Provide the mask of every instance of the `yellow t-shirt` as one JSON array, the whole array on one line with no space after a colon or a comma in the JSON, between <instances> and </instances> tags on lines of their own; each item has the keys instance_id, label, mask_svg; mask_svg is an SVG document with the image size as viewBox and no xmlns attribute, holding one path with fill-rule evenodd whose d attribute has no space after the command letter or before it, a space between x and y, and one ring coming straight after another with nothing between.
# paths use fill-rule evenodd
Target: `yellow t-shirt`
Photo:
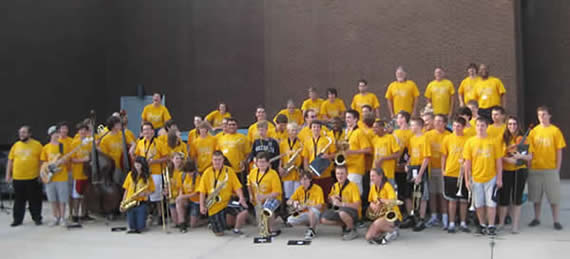
<instances>
[{"instance_id":1,"label":"yellow t-shirt","mask_svg":"<svg viewBox=\"0 0 570 259\"><path fill-rule=\"evenodd\" d=\"M390 182L385 182L383 187L380 189L373 183L371 183L370 190L368 198L368 201L371 203L376 201L380 199L385 200L396 200L397 196L395 191ZM402 220L402 215L399 206L394 206L393 209L396 213L399 220Z\"/></svg>"},{"instance_id":2,"label":"yellow t-shirt","mask_svg":"<svg viewBox=\"0 0 570 259\"><path fill-rule=\"evenodd\" d=\"M337 98L332 102L328 99L322 102L321 109L320 108L321 115L325 116L330 119L336 117L341 117L346 110L346 108L345 104L343 100L339 98Z\"/></svg>"},{"instance_id":3,"label":"yellow t-shirt","mask_svg":"<svg viewBox=\"0 0 570 259\"><path fill-rule=\"evenodd\" d=\"M70 157L73 159L81 159L88 158L90 154L92 147L90 144L86 144L79 147L82 143L82 139L74 139L71 144L71 148L74 149L78 148L76 152ZM87 177L84 172L84 163L71 163L72 173L72 175L73 179L78 180L85 180L88 178Z\"/></svg>"},{"instance_id":4,"label":"yellow t-shirt","mask_svg":"<svg viewBox=\"0 0 570 259\"><path fill-rule=\"evenodd\" d=\"M105 154L109 156L114 160L116 168L122 168L123 143L122 137L122 133L115 133L111 132L105 136L101 141L99 145L100 150Z\"/></svg>"},{"instance_id":5,"label":"yellow t-shirt","mask_svg":"<svg viewBox=\"0 0 570 259\"><path fill-rule=\"evenodd\" d=\"M460 168L461 164L459 162L460 159L463 159L463 152L464 146L466 142L470 137L464 135L462 136L458 136L454 134L450 134L445 136L441 145L441 154L446 156L446 164L445 169L443 173L444 176L453 177L459 177Z\"/></svg>"},{"instance_id":6,"label":"yellow t-shirt","mask_svg":"<svg viewBox=\"0 0 570 259\"><path fill-rule=\"evenodd\" d=\"M13 179L18 180L29 180L37 178L39 176L40 164L40 156L42 152L43 147L40 142L34 139L30 139L26 142L18 141L11 147L8 159L13 161L12 174Z\"/></svg>"},{"instance_id":7,"label":"yellow t-shirt","mask_svg":"<svg viewBox=\"0 0 570 259\"><path fill-rule=\"evenodd\" d=\"M275 134L275 138L279 143L286 140L288 138L288 134L287 130L285 130L281 131L281 132L276 129Z\"/></svg>"},{"instance_id":8,"label":"yellow t-shirt","mask_svg":"<svg viewBox=\"0 0 570 259\"><path fill-rule=\"evenodd\" d=\"M506 93L505 88L501 80L495 77L489 76L486 80L482 78L475 83L475 96L477 100L480 109L484 109L489 108L495 106L501 106L501 96Z\"/></svg>"},{"instance_id":9,"label":"yellow t-shirt","mask_svg":"<svg viewBox=\"0 0 570 259\"><path fill-rule=\"evenodd\" d=\"M161 158L167 156L167 152L164 150L164 146L159 141L153 140L154 141L147 140L143 138L137 142L135 150L135 155L145 157L147 160L152 159L156 160ZM162 172L163 165L159 163L149 164L150 169L150 173L154 175L160 175Z\"/></svg>"},{"instance_id":10,"label":"yellow t-shirt","mask_svg":"<svg viewBox=\"0 0 570 259\"><path fill-rule=\"evenodd\" d=\"M44 162L55 162L55 157L59 155L62 156L68 152L69 151L65 149L65 144L63 147L63 154L60 153L60 145L58 144L53 144L50 142L43 147L40 157L40 160ZM51 180L51 182L64 182L68 181L68 172L64 163L60 165L61 171L58 172L54 174Z\"/></svg>"},{"instance_id":11,"label":"yellow t-shirt","mask_svg":"<svg viewBox=\"0 0 570 259\"><path fill-rule=\"evenodd\" d=\"M508 162L503 160L503 170L506 171L513 171L518 170L522 168L527 168L526 164L525 164L518 166L516 164L512 164ZM522 141L522 136L518 136L515 142L515 139L511 139L511 141L509 141L508 145L504 143L504 141L502 142L503 154L504 157L508 156L509 154L508 146L518 144L516 143ZM524 142L526 143L524 144L528 144L528 140Z\"/></svg>"},{"instance_id":12,"label":"yellow t-shirt","mask_svg":"<svg viewBox=\"0 0 570 259\"><path fill-rule=\"evenodd\" d=\"M449 114L451 108L451 101L455 92L453 84L450 80L444 79L440 81L434 80L429 83L425 91L425 97L431 100L433 108L434 114Z\"/></svg>"},{"instance_id":13,"label":"yellow t-shirt","mask_svg":"<svg viewBox=\"0 0 570 259\"><path fill-rule=\"evenodd\" d=\"M313 134L311 129L309 128L311 127L305 126L307 127L303 127L299 132L297 136L302 142L312 139ZM323 136L328 136L332 138L333 136L332 132L327 128L323 126L324 127L321 127L320 135Z\"/></svg>"},{"instance_id":14,"label":"yellow t-shirt","mask_svg":"<svg viewBox=\"0 0 570 259\"><path fill-rule=\"evenodd\" d=\"M182 194L185 195L191 194L195 192L198 192L198 188L200 183L201 178L199 173L195 173L195 177L193 174L180 172L181 171L177 171L177 174L175 174L175 179L176 185L177 187L182 189ZM195 195L189 199L191 201L195 203L199 203L200 201L200 197L199 195Z\"/></svg>"},{"instance_id":15,"label":"yellow t-shirt","mask_svg":"<svg viewBox=\"0 0 570 259\"><path fill-rule=\"evenodd\" d=\"M366 92L368 93L362 94L359 93L354 96L351 104L351 108L358 111L361 116L362 114L362 106L367 105L371 106L374 109L380 108L380 104L377 97L374 93Z\"/></svg>"},{"instance_id":16,"label":"yellow t-shirt","mask_svg":"<svg viewBox=\"0 0 570 259\"><path fill-rule=\"evenodd\" d=\"M260 135L259 135L257 126L258 122L257 122L253 124L248 128L248 139L249 143L253 143L256 139L260 138ZM268 121L268 129L267 134L269 138L275 138L275 127L272 123Z\"/></svg>"},{"instance_id":17,"label":"yellow t-shirt","mask_svg":"<svg viewBox=\"0 0 570 259\"><path fill-rule=\"evenodd\" d=\"M394 81L389 85L385 95L385 98L392 101L394 110L392 111L396 114L403 110L411 114L413 109L414 100L419 96L419 91L415 82L411 80L407 80L403 82Z\"/></svg>"},{"instance_id":18,"label":"yellow t-shirt","mask_svg":"<svg viewBox=\"0 0 570 259\"><path fill-rule=\"evenodd\" d=\"M147 180L147 182L146 183L142 177L138 178L135 185L132 176L132 172L129 172L123 184L123 189L125 189L127 193L126 196L127 199L130 199L136 191L140 190L140 189L144 188L144 186L148 184L148 188L147 192L151 193L155 191L155 187L154 183L153 178L149 176ZM148 196L142 196L135 199L140 201L144 201L148 200Z\"/></svg>"},{"instance_id":19,"label":"yellow t-shirt","mask_svg":"<svg viewBox=\"0 0 570 259\"><path fill-rule=\"evenodd\" d=\"M202 175L199 186L198 192L206 194L206 196L214 191L214 189L226 179L228 180L224 188L223 187L219 193L220 198L221 196L221 201L214 204L208 211L208 215L211 216L217 213L226 208L230 200L233 193L242 188L242 186L232 168L225 166L223 166L221 170L217 171L212 167L209 167Z\"/></svg>"},{"instance_id":20,"label":"yellow t-shirt","mask_svg":"<svg viewBox=\"0 0 570 259\"><path fill-rule=\"evenodd\" d=\"M481 79L479 76L472 78L468 76L461 83L458 90L458 94L463 95L463 99L465 104L472 100L477 100L475 90L475 86L477 82Z\"/></svg>"},{"instance_id":21,"label":"yellow t-shirt","mask_svg":"<svg viewBox=\"0 0 570 259\"><path fill-rule=\"evenodd\" d=\"M396 138L396 140L399 145L401 149L403 149L407 147L410 139L413 135L412 131L409 129L396 129L398 130L394 130L393 134Z\"/></svg>"},{"instance_id":22,"label":"yellow t-shirt","mask_svg":"<svg viewBox=\"0 0 570 259\"><path fill-rule=\"evenodd\" d=\"M153 127L156 129L164 127L165 122L171 119L171 116L167 108L163 105L157 106L159 107L154 106L154 104L150 104L146 106L145 107L141 115L142 120L145 121L152 123Z\"/></svg>"},{"instance_id":23,"label":"yellow t-shirt","mask_svg":"<svg viewBox=\"0 0 570 259\"><path fill-rule=\"evenodd\" d=\"M285 167L295 151L301 149L301 150L293 162L295 168L290 171L289 174L281 179L283 181L299 181L299 169L303 161L302 154L303 147L302 143L300 139L296 138L292 141L288 138L280 142L279 147L280 145L280 154L284 154L281 158L282 166ZM290 150L292 155L286 155Z\"/></svg>"},{"instance_id":24,"label":"yellow t-shirt","mask_svg":"<svg viewBox=\"0 0 570 259\"><path fill-rule=\"evenodd\" d=\"M361 215L361 202L360 193L358 187L355 183L351 182L347 179L348 184L347 184L345 188L343 189L339 182L337 182L333 185L329 194L329 197L334 196L340 196L341 198L341 202L348 203L353 203L357 202L359 203L358 210L358 216L360 219ZM341 190L342 188L342 192L341 194Z\"/></svg>"},{"instance_id":25,"label":"yellow t-shirt","mask_svg":"<svg viewBox=\"0 0 570 259\"><path fill-rule=\"evenodd\" d=\"M471 126L471 127L476 128L476 121L478 121L474 118L472 118L469 122Z\"/></svg>"},{"instance_id":26,"label":"yellow t-shirt","mask_svg":"<svg viewBox=\"0 0 570 259\"><path fill-rule=\"evenodd\" d=\"M224 118L231 118L231 114L229 112L225 112L223 115L219 110L215 110L206 115L205 120L209 122L212 126L213 127L221 127L223 123L222 123Z\"/></svg>"},{"instance_id":27,"label":"yellow t-shirt","mask_svg":"<svg viewBox=\"0 0 570 259\"><path fill-rule=\"evenodd\" d=\"M306 99L302 104L301 109L303 112L309 109L313 109L320 120L321 119L322 119L321 111L320 110L324 99L318 98L315 100L313 100L309 98L310 99Z\"/></svg>"},{"instance_id":28,"label":"yellow t-shirt","mask_svg":"<svg viewBox=\"0 0 570 259\"><path fill-rule=\"evenodd\" d=\"M370 141L364 132L359 128L349 131L345 131L345 140L348 140L349 144L349 150L359 150L371 147ZM354 154L352 155L345 155L347 169L349 173L355 173L361 175L365 174L365 154Z\"/></svg>"},{"instance_id":29,"label":"yellow t-shirt","mask_svg":"<svg viewBox=\"0 0 570 259\"><path fill-rule=\"evenodd\" d=\"M431 152L430 161L429 165L430 169L440 169L441 167L441 145L444 138L446 136L451 134L449 131L445 130L441 133L434 129L426 133L425 135L431 148Z\"/></svg>"},{"instance_id":30,"label":"yellow t-shirt","mask_svg":"<svg viewBox=\"0 0 570 259\"><path fill-rule=\"evenodd\" d=\"M308 162L311 163L316 157L326 147L329 142L327 137L320 136L317 140L312 137L303 141L304 149L302 153L303 158L307 158ZM315 179L322 179L331 177L331 171L333 167L334 162L331 162L328 168L322 173L320 177L315 177ZM327 154L333 154L337 151L333 139L331 138L332 143L330 145L324 153Z\"/></svg>"},{"instance_id":31,"label":"yellow t-shirt","mask_svg":"<svg viewBox=\"0 0 570 259\"><path fill-rule=\"evenodd\" d=\"M471 137L476 136L476 130L474 126L466 127L468 126L464 127L464 135L468 137Z\"/></svg>"},{"instance_id":32,"label":"yellow t-shirt","mask_svg":"<svg viewBox=\"0 0 570 259\"><path fill-rule=\"evenodd\" d=\"M229 161L233 170L239 173L240 169L240 162L246 160L246 155L250 152L250 147L247 138L243 135L239 133L233 134L225 134L218 138L217 149L220 150Z\"/></svg>"},{"instance_id":33,"label":"yellow t-shirt","mask_svg":"<svg viewBox=\"0 0 570 259\"><path fill-rule=\"evenodd\" d=\"M407 147L410 158L409 159L411 166L421 166L425 158L428 157L428 158L432 156L431 146L428 141L426 135L417 136L413 135L410 139Z\"/></svg>"},{"instance_id":34,"label":"yellow t-shirt","mask_svg":"<svg viewBox=\"0 0 570 259\"><path fill-rule=\"evenodd\" d=\"M393 135L387 134L381 137L379 136L374 136L371 141L373 148L374 159L372 166L375 167L378 159L382 157L390 156L400 151L400 147ZM385 160L382 162L381 167L385 174L386 178L390 179L394 179L395 173L396 160L393 159L389 160Z\"/></svg>"},{"instance_id":35,"label":"yellow t-shirt","mask_svg":"<svg viewBox=\"0 0 570 259\"><path fill-rule=\"evenodd\" d=\"M463 152L463 159L471 161L471 172L474 182L481 183L487 182L497 175L497 171L496 164L496 160L502 158L503 154L500 144L493 138L488 137L482 138L475 136L466 141Z\"/></svg>"},{"instance_id":36,"label":"yellow t-shirt","mask_svg":"<svg viewBox=\"0 0 570 259\"><path fill-rule=\"evenodd\" d=\"M492 124L488 126L487 131L487 135L492 138L499 138L499 141L502 141L504 133L506 129L506 125L505 123L500 126L495 125L497 124Z\"/></svg>"},{"instance_id":37,"label":"yellow t-shirt","mask_svg":"<svg viewBox=\"0 0 570 259\"><path fill-rule=\"evenodd\" d=\"M186 143L180 140L180 141L177 146L176 146L173 148L170 147L167 142L162 142L163 148L166 154L169 158L176 152L179 152L184 154L184 158L187 158L188 156L188 149Z\"/></svg>"},{"instance_id":38,"label":"yellow t-shirt","mask_svg":"<svg viewBox=\"0 0 570 259\"><path fill-rule=\"evenodd\" d=\"M317 184L312 183L309 188L307 192L303 186L299 186L290 198L290 200L297 201L302 205L310 207L316 206L324 204L324 194L322 188ZM321 212L324 208L324 206L321 206Z\"/></svg>"},{"instance_id":39,"label":"yellow t-shirt","mask_svg":"<svg viewBox=\"0 0 570 259\"><path fill-rule=\"evenodd\" d=\"M193 141L190 151L190 155L196 162L197 167L199 172L203 172L212 165L212 155L216 148L217 142L217 138L208 134L205 138L199 137Z\"/></svg>"},{"instance_id":40,"label":"yellow t-shirt","mask_svg":"<svg viewBox=\"0 0 570 259\"><path fill-rule=\"evenodd\" d=\"M259 168L254 168L249 172L248 178L247 185L251 187L254 196L259 193L265 195L273 193L279 193L276 199L282 201L282 188L280 179L278 174L275 170L271 169L264 173L260 172ZM251 203L255 205L257 201L253 200Z\"/></svg>"},{"instance_id":41,"label":"yellow t-shirt","mask_svg":"<svg viewBox=\"0 0 570 259\"><path fill-rule=\"evenodd\" d=\"M563 135L559 128L553 125L546 127L539 125L534 128L530 131L528 138L530 145L530 151L533 155L531 166L532 169L555 169L557 165L556 162L556 153L558 149L566 148L566 143Z\"/></svg>"},{"instance_id":42,"label":"yellow t-shirt","mask_svg":"<svg viewBox=\"0 0 570 259\"><path fill-rule=\"evenodd\" d=\"M276 123L277 116L281 114L285 115L288 119L288 121L289 123L294 122L298 124L298 125L302 125L304 121L303 114L303 112L299 109L295 109L293 113L290 113L288 109L283 109L278 113L276 114L273 120Z\"/></svg>"},{"instance_id":43,"label":"yellow t-shirt","mask_svg":"<svg viewBox=\"0 0 570 259\"><path fill-rule=\"evenodd\" d=\"M197 129L193 129L189 131L187 139L187 145L191 146L193 141L195 141L193 140L199 137L199 133Z\"/></svg>"}]
</instances>

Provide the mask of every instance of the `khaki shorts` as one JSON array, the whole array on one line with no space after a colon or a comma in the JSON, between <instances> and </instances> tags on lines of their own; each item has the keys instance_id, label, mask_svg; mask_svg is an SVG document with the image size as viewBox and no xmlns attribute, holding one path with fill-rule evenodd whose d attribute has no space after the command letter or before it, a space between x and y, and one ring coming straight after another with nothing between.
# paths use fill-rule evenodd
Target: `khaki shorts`
<instances>
[{"instance_id":1,"label":"khaki shorts","mask_svg":"<svg viewBox=\"0 0 570 259\"><path fill-rule=\"evenodd\" d=\"M430 170L429 183L429 190L430 194L442 194L444 189L443 186L444 186L443 182L443 177L441 169L432 169Z\"/></svg>"},{"instance_id":2,"label":"khaki shorts","mask_svg":"<svg viewBox=\"0 0 570 259\"><path fill-rule=\"evenodd\" d=\"M540 170L530 169L528 176L528 193L529 201L536 203L542 201L543 194L546 193L547 200L552 204L560 204L560 181L559 170L553 169L544 169Z\"/></svg>"}]
</instances>

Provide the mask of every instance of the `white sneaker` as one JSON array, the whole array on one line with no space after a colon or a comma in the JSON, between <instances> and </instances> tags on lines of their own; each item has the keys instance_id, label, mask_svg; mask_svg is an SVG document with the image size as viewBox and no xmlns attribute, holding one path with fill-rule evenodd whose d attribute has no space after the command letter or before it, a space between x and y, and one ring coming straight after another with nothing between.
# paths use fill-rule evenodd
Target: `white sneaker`
<instances>
[{"instance_id":1,"label":"white sneaker","mask_svg":"<svg viewBox=\"0 0 570 259\"><path fill-rule=\"evenodd\" d=\"M311 229L307 229L304 236L305 240L312 240L315 236L316 238L316 233Z\"/></svg>"},{"instance_id":2,"label":"white sneaker","mask_svg":"<svg viewBox=\"0 0 570 259\"><path fill-rule=\"evenodd\" d=\"M393 230L395 231L386 234L384 238L387 240L385 241L393 241L397 239L399 235L399 234L398 230Z\"/></svg>"}]
</instances>

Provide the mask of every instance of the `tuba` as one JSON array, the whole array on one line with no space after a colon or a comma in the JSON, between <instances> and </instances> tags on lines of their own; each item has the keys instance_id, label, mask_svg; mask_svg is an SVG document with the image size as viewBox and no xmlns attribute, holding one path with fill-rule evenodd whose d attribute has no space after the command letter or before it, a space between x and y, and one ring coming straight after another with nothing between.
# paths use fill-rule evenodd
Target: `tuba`
<instances>
[{"instance_id":1,"label":"tuba","mask_svg":"<svg viewBox=\"0 0 570 259\"><path fill-rule=\"evenodd\" d=\"M126 212L130 209L136 207L140 205L141 201L136 199L136 198L149 189L149 182L147 179L147 183L140 189L135 192L131 197L124 200L120 203L120 208L119 208L122 213Z\"/></svg>"},{"instance_id":2,"label":"tuba","mask_svg":"<svg viewBox=\"0 0 570 259\"><path fill-rule=\"evenodd\" d=\"M399 200L385 200L384 202L380 202L380 208L375 211L370 207L366 210L366 217L373 221L379 218L384 218L389 222L394 222L397 218L397 214L395 210L394 209L395 206L398 206L403 204L403 202Z\"/></svg>"}]
</instances>

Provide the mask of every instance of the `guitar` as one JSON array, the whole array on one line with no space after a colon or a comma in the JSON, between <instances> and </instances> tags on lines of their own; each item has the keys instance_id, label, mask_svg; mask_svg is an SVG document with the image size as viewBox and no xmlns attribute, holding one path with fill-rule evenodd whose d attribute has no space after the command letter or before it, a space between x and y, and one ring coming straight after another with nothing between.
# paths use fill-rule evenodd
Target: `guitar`
<instances>
[{"instance_id":1,"label":"guitar","mask_svg":"<svg viewBox=\"0 0 570 259\"><path fill-rule=\"evenodd\" d=\"M50 183L54 175L62 170L61 164L69 159L71 155L80 150L81 146L88 144L92 141L92 137L88 137L83 139L79 146L78 146L68 153L64 155L58 154L54 157L48 162L43 164L40 169L40 175L41 181L45 184Z\"/></svg>"}]
</instances>

